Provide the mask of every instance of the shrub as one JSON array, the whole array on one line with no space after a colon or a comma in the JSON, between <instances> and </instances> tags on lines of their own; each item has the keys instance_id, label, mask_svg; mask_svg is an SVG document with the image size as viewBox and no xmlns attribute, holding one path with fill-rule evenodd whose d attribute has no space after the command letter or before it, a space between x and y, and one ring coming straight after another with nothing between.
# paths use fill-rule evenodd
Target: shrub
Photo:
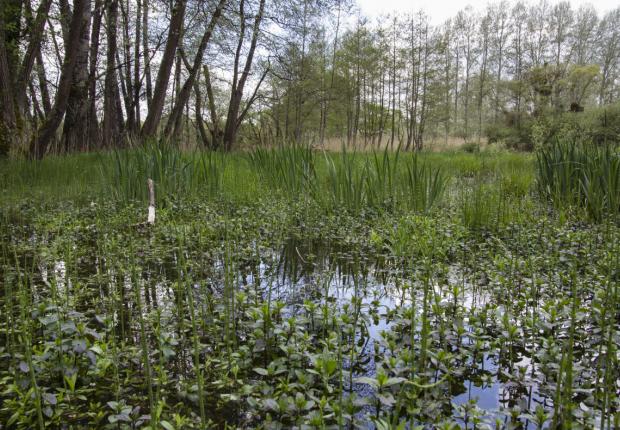
<instances>
[{"instance_id":1,"label":"shrub","mask_svg":"<svg viewBox=\"0 0 620 430\"><path fill-rule=\"evenodd\" d=\"M480 152L480 146L478 143L474 142L468 142L461 146L461 148L464 152L471 153L476 153Z\"/></svg>"}]
</instances>

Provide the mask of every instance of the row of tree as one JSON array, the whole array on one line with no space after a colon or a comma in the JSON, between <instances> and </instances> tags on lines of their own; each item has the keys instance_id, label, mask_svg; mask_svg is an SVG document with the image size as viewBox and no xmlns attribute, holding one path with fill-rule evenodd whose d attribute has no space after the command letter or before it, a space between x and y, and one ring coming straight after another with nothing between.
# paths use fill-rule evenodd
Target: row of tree
<instances>
[{"instance_id":1,"label":"row of tree","mask_svg":"<svg viewBox=\"0 0 620 430\"><path fill-rule=\"evenodd\" d=\"M150 138L195 142L202 146L230 150L244 140L256 142L308 141L321 144L334 137L350 144L402 144L409 148L421 148L427 139L481 138L489 126L509 119L518 125L523 117L613 103L620 99L620 8L600 16L592 6L572 9L569 3L494 3L481 12L466 8L444 24L434 27L424 13L385 17L373 23L358 15L348 0L3 0L0 18L0 152L22 152L38 158L51 151L62 152L117 147Z\"/></svg>"},{"instance_id":2,"label":"row of tree","mask_svg":"<svg viewBox=\"0 0 620 430\"><path fill-rule=\"evenodd\" d=\"M287 54L288 61L279 63L277 72L270 75L270 104L260 111L257 120L264 142L282 137L298 140L305 137L313 141L325 142L326 137L339 137L343 142L368 145L401 144L408 148L421 148L426 140L443 141L456 137L462 140L480 140L495 127L521 127L529 119L617 103L620 99L620 8L600 16L591 5L574 10L567 1L552 6L543 1L533 5L503 2L491 4L483 12L467 8L440 26L432 26L424 13L385 17L377 23L369 23L361 17L338 38L338 30L329 39L324 28L317 26L305 52L302 44L292 45Z\"/></svg>"}]
</instances>

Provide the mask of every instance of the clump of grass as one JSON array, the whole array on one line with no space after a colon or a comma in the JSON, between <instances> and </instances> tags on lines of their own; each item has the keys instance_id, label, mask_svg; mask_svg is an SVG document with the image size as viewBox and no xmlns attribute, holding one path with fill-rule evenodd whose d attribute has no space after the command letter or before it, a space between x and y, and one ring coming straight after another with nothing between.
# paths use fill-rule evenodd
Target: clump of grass
<instances>
[{"instance_id":1,"label":"clump of grass","mask_svg":"<svg viewBox=\"0 0 620 430\"><path fill-rule=\"evenodd\" d=\"M370 205L375 207L388 204L393 204L397 196L396 186L398 185L398 178L400 154L400 148L392 154L387 147L381 152L373 151L372 156L366 160L367 177L366 181L367 193L367 198Z\"/></svg>"},{"instance_id":2,"label":"clump of grass","mask_svg":"<svg viewBox=\"0 0 620 430\"><path fill-rule=\"evenodd\" d=\"M608 217L617 217L620 212L620 154L617 148L611 145L599 146L579 142L557 141L553 144L540 149L537 155L537 183L540 194L557 208L565 210L577 209L583 211L587 218L596 221L601 221Z\"/></svg>"},{"instance_id":3,"label":"clump of grass","mask_svg":"<svg viewBox=\"0 0 620 430\"><path fill-rule=\"evenodd\" d=\"M507 221L507 201L506 194L488 184L478 180L471 188L462 191L460 197L460 209L461 219L464 225L474 231L496 229Z\"/></svg>"},{"instance_id":4,"label":"clump of grass","mask_svg":"<svg viewBox=\"0 0 620 430\"><path fill-rule=\"evenodd\" d=\"M346 209L354 213L358 213L367 201L367 188L368 166L359 167L356 162L355 153L349 153L344 146L342 151L336 159L325 154L325 159L328 171L327 178L327 187L325 195L317 195L318 200L328 204L333 208L339 208Z\"/></svg>"},{"instance_id":5,"label":"clump of grass","mask_svg":"<svg viewBox=\"0 0 620 430\"><path fill-rule=\"evenodd\" d=\"M437 204L444 192L448 183L448 179L440 167L434 168L426 164L419 163L417 155L413 156L407 165L405 184L404 199L408 208L418 213L427 213Z\"/></svg>"},{"instance_id":6,"label":"clump of grass","mask_svg":"<svg viewBox=\"0 0 620 430\"><path fill-rule=\"evenodd\" d=\"M131 150L117 150L113 152L111 162L106 158L102 158L101 169L103 178L114 198L119 201L126 202L137 200L144 201L148 198L148 191L145 185L148 178L155 180L158 197L163 203L186 195L203 193L216 194L221 186L222 173L224 166L224 158L213 153L184 154L175 146L158 143L149 143Z\"/></svg>"},{"instance_id":7,"label":"clump of grass","mask_svg":"<svg viewBox=\"0 0 620 430\"><path fill-rule=\"evenodd\" d=\"M271 188L279 190L283 192L290 197L296 197L306 193L311 190L315 183L316 178L315 161L315 156L310 146L292 145L288 146L282 146L275 148L269 148L257 147L250 154L250 160L253 167L258 171L260 176Z\"/></svg>"}]
</instances>

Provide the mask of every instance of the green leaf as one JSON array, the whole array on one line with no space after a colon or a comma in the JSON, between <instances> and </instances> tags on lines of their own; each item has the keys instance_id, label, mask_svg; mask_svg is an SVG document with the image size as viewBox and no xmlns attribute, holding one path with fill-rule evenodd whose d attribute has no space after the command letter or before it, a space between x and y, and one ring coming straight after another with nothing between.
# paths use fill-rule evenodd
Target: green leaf
<instances>
[{"instance_id":1,"label":"green leaf","mask_svg":"<svg viewBox=\"0 0 620 430\"><path fill-rule=\"evenodd\" d=\"M279 412L279 406L277 402L273 399L272 398L268 398L263 400L263 405L268 409L270 409L277 412L278 410Z\"/></svg>"},{"instance_id":2,"label":"green leaf","mask_svg":"<svg viewBox=\"0 0 620 430\"><path fill-rule=\"evenodd\" d=\"M95 353L95 354L100 355L104 352L103 351L101 347L102 346L96 345L93 346L89 349Z\"/></svg>"},{"instance_id":3,"label":"green leaf","mask_svg":"<svg viewBox=\"0 0 620 430\"><path fill-rule=\"evenodd\" d=\"M169 430L175 430L175 427L170 423L168 421L162 420L160 423L164 429Z\"/></svg>"},{"instance_id":4,"label":"green leaf","mask_svg":"<svg viewBox=\"0 0 620 430\"><path fill-rule=\"evenodd\" d=\"M372 387L377 388L379 385L377 380L373 378L367 377L358 377L360 378L355 378L354 381L355 383L372 385Z\"/></svg>"},{"instance_id":5,"label":"green leaf","mask_svg":"<svg viewBox=\"0 0 620 430\"><path fill-rule=\"evenodd\" d=\"M383 386L388 387L393 385L402 383L406 381L408 379L401 377L392 377L394 378L389 378L384 384Z\"/></svg>"}]
</instances>

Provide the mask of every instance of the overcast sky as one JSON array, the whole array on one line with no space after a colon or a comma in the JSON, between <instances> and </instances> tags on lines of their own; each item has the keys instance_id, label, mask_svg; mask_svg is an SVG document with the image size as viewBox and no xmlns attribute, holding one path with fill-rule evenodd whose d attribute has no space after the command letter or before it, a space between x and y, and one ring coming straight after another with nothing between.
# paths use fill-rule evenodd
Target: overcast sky
<instances>
[{"instance_id":1,"label":"overcast sky","mask_svg":"<svg viewBox=\"0 0 620 430\"><path fill-rule=\"evenodd\" d=\"M430 16L432 24L438 24L442 23L447 19L455 16L457 12L469 4L476 10L483 10L490 1L486 0L472 0L468 1L458 0L356 0L363 14L370 18L376 17L382 14L387 14L395 11L400 12L410 12L422 9ZM601 14L619 6L619 0L572 0L571 3L575 9L584 4L592 4ZM559 0L548 0L551 5L559 2ZM509 2L514 5L514 0Z\"/></svg>"}]
</instances>

